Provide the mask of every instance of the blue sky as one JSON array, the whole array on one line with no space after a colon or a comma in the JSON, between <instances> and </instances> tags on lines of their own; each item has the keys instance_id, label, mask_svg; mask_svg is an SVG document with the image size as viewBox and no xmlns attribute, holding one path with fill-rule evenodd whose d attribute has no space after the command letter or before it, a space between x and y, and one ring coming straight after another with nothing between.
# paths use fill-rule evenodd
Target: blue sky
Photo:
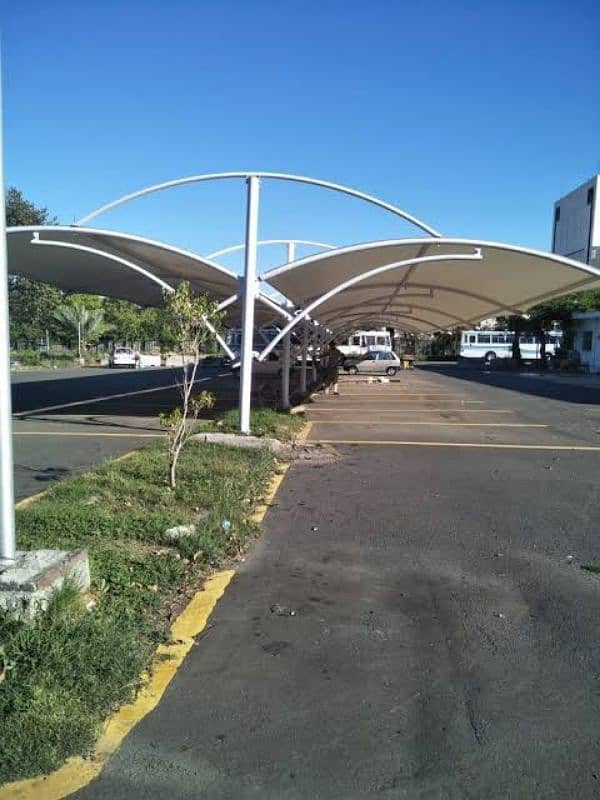
<instances>
[{"instance_id":1,"label":"blue sky","mask_svg":"<svg viewBox=\"0 0 600 800\"><path fill-rule=\"evenodd\" d=\"M33 2L3 11L6 180L68 223L116 196L152 183L196 173L256 169L307 174L357 187L399 205L449 235L482 237L548 249L553 200L600 170L600 12L595 2L404 2L313 0L298 3L258 0L209 2ZM243 240L244 187L237 182L190 187L156 195L101 217L95 224L152 236L204 253ZM263 186L260 235L264 238L304 237L339 244L408 235L412 229L385 212L317 190L271 183ZM282 252L264 252L263 266L281 261Z\"/></svg>"}]
</instances>

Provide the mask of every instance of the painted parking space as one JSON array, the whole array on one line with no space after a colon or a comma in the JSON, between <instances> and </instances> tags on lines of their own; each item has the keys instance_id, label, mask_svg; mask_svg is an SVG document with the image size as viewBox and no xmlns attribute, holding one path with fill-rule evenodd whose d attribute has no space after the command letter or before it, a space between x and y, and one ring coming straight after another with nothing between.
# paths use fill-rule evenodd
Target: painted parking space
<instances>
[{"instance_id":1,"label":"painted parking space","mask_svg":"<svg viewBox=\"0 0 600 800\"><path fill-rule=\"evenodd\" d=\"M471 448L511 447L516 449L549 448L600 451L600 441L589 441L557 427L543 419L526 414L507 403L485 400L467 386L450 385L444 378L433 378L415 369L391 381L382 383L340 379L339 394L320 395L307 407L307 416L311 424L307 441L328 444L366 445L373 444L411 447L420 446L445 446Z\"/></svg>"}]
</instances>

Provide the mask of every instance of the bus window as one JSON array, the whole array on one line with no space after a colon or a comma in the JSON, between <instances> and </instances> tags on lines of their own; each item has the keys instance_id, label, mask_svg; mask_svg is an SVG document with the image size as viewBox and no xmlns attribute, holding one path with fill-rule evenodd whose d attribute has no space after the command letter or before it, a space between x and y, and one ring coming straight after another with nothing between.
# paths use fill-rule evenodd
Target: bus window
<instances>
[{"instance_id":1,"label":"bus window","mask_svg":"<svg viewBox=\"0 0 600 800\"><path fill-rule=\"evenodd\" d=\"M472 335L469 336L469 342L470 344L474 344L476 341L476 336L472 334Z\"/></svg>"},{"instance_id":2,"label":"bus window","mask_svg":"<svg viewBox=\"0 0 600 800\"><path fill-rule=\"evenodd\" d=\"M478 340L477 338L478 343L490 344L490 334L478 334Z\"/></svg>"},{"instance_id":3,"label":"bus window","mask_svg":"<svg viewBox=\"0 0 600 800\"><path fill-rule=\"evenodd\" d=\"M505 336L501 334L492 334L492 343L497 344L504 344L505 342Z\"/></svg>"},{"instance_id":4,"label":"bus window","mask_svg":"<svg viewBox=\"0 0 600 800\"><path fill-rule=\"evenodd\" d=\"M361 344L361 337L359 336L353 336L351 340L351 345L354 346L360 346Z\"/></svg>"},{"instance_id":5,"label":"bus window","mask_svg":"<svg viewBox=\"0 0 600 800\"><path fill-rule=\"evenodd\" d=\"M514 340L514 335L511 333L510 333L506 335L506 343L508 344L512 344Z\"/></svg>"},{"instance_id":6,"label":"bus window","mask_svg":"<svg viewBox=\"0 0 600 800\"><path fill-rule=\"evenodd\" d=\"M377 336L376 339L376 344L381 346L385 346L388 345L388 340L386 336Z\"/></svg>"},{"instance_id":7,"label":"bus window","mask_svg":"<svg viewBox=\"0 0 600 800\"><path fill-rule=\"evenodd\" d=\"M366 342L365 342L367 346L375 346L376 342L376 337L374 336L367 336L363 338L365 338Z\"/></svg>"}]
</instances>

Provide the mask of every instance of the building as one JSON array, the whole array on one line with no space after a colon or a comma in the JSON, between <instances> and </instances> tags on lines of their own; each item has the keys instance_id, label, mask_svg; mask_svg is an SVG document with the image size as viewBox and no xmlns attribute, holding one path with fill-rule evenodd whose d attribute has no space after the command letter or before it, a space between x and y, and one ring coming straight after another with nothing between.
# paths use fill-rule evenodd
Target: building
<instances>
[{"instance_id":1,"label":"building","mask_svg":"<svg viewBox=\"0 0 600 800\"><path fill-rule=\"evenodd\" d=\"M600 373L600 311L589 311L585 312L577 312L572 315L574 336L573 341L573 347L579 354L582 366L586 367L590 373Z\"/></svg>"},{"instance_id":2,"label":"building","mask_svg":"<svg viewBox=\"0 0 600 800\"><path fill-rule=\"evenodd\" d=\"M600 174L595 176L554 203L554 215L552 239L552 252L600 268Z\"/></svg>"}]
</instances>

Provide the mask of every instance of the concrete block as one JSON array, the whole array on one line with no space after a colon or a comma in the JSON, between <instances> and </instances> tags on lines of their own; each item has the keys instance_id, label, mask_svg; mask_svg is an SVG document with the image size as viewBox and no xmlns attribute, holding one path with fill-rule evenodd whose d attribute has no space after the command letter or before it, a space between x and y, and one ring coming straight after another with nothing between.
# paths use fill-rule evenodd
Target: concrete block
<instances>
[{"instance_id":1,"label":"concrete block","mask_svg":"<svg viewBox=\"0 0 600 800\"><path fill-rule=\"evenodd\" d=\"M261 437L231 433L208 432L195 434L190 439L209 443L218 444L247 449L256 449L265 448L277 455L288 455L291 449L289 445L285 444L274 438L266 437Z\"/></svg>"},{"instance_id":2,"label":"concrete block","mask_svg":"<svg viewBox=\"0 0 600 800\"><path fill-rule=\"evenodd\" d=\"M37 611L45 609L53 592L61 588L67 578L73 580L83 593L90 589L90 574L88 556L85 550L72 551L44 550L35 551L18 551L14 564L0 566L0 609L10 611L20 618L32 619Z\"/></svg>"}]
</instances>

